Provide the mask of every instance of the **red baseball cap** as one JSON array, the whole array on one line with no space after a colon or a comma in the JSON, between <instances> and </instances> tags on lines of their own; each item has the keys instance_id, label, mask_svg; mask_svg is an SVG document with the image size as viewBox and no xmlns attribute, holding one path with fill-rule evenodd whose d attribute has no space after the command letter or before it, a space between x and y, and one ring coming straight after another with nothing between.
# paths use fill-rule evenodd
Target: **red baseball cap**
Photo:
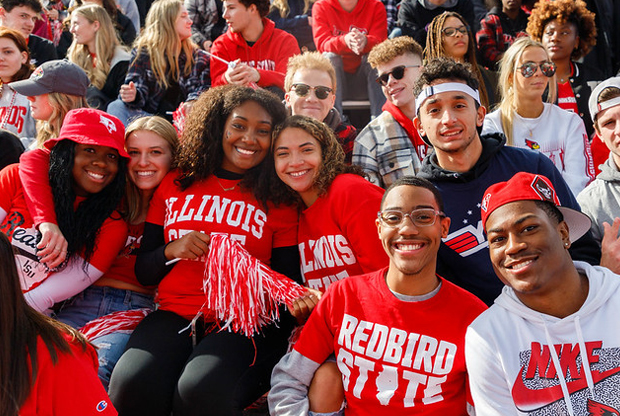
<instances>
[{"instance_id":1,"label":"red baseball cap","mask_svg":"<svg viewBox=\"0 0 620 416\"><path fill-rule=\"evenodd\" d=\"M591 228L591 219L585 214L573 209L561 206L559 199L551 182L546 176L523 172L519 172L512 177L509 181L501 182L492 185L485 191L481 206L481 215L483 224L486 232L486 222L490 214L499 207L509 203L523 200L544 201L554 204L563 215L569 229L570 242L574 242L586 233Z\"/></svg>"},{"instance_id":2,"label":"red baseball cap","mask_svg":"<svg viewBox=\"0 0 620 416\"><path fill-rule=\"evenodd\" d=\"M117 118L107 113L100 110L89 108L81 108L69 111L65 117L58 137L47 140L44 144L46 148L51 150L58 141L66 139L82 144L106 146L116 149L121 157L130 158L124 147L125 143L124 137L125 129L121 121Z\"/></svg>"}]
</instances>

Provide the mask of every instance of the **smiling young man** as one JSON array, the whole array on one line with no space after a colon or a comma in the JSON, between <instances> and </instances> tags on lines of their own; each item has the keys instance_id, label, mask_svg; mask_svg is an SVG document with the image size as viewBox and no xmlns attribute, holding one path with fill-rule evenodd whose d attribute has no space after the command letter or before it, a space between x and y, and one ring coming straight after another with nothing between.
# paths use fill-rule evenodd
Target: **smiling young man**
<instances>
[{"instance_id":1,"label":"smiling young man","mask_svg":"<svg viewBox=\"0 0 620 416\"><path fill-rule=\"evenodd\" d=\"M521 172L506 182L496 183L485 191L481 206L482 221L488 236L490 258L498 277L507 285L492 307L477 318L467 330L465 352L471 390L477 416L530 415L614 415L620 412L620 336L617 319L620 309L620 278L607 269L572 260L567 248L590 228L590 219L584 214L561 205L551 181L544 176Z\"/></svg>"},{"instance_id":2,"label":"smiling young man","mask_svg":"<svg viewBox=\"0 0 620 416\"><path fill-rule=\"evenodd\" d=\"M293 36L282 30L275 28L274 22L266 18L270 5L269 0L225 0L223 17L228 25L228 31L214 41L210 52L212 56L210 62L212 86L231 84L248 86L257 85L277 94L284 97L284 78L287 63L290 57L300 53L300 49L296 40ZM228 66L218 58L228 61Z\"/></svg>"},{"instance_id":3,"label":"smiling young man","mask_svg":"<svg viewBox=\"0 0 620 416\"><path fill-rule=\"evenodd\" d=\"M347 278L331 285L311 315L291 353L287 354L274 369L269 400L271 414L275 416L308 414L308 388L319 366L333 353L342 376L346 401L345 415L380 415L441 414L454 416L467 415L466 380L463 345L466 327L486 308L477 298L437 275L435 269L437 252L442 238L447 235L450 221L443 213L441 195L430 182L416 177L404 177L393 183L384 195L376 225L384 249L390 260L389 266L373 273Z\"/></svg>"},{"instance_id":4,"label":"smiling young man","mask_svg":"<svg viewBox=\"0 0 620 416\"><path fill-rule=\"evenodd\" d=\"M369 123L356 138L353 150L353 163L362 167L367 174L370 181L381 187L386 188L398 178L409 175L415 175L421 166L421 162L426 155L428 146L420 137L412 122L415 115L415 97L413 93L413 86L418 77L422 63L423 52L421 46L409 37L404 36L386 40L375 46L368 55L368 62L378 73L377 81L381 86L386 101L382 108L383 112Z\"/></svg>"},{"instance_id":5,"label":"smiling young man","mask_svg":"<svg viewBox=\"0 0 620 416\"><path fill-rule=\"evenodd\" d=\"M483 232L479 208L484 190L494 183L507 180L520 171L542 174L551 179L562 203L566 206L579 210L579 206L570 190L553 164L545 155L526 149L505 146L505 138L502 134L478 135L487 110L481 105L477 88L479 83L468 65L441 58L432 61L425 66L415 86L417 116L413 121L421 136L433 146L433 150L423 162L419 175L433 182L443 195L446 207L445 212L452 220L452 228L439 250L438 270L441 275L473 293L489 305L500 294L503 284L494 273L488 258L488 244ZM598 264L600 251L589 233L573 245L571 252L575 259L588 261L592 264Z\"/></svg>"},{"instance_id":6,"label":"smiling young man","mask_svg":"<svg viewBox=\"0 0 620 416\"><path fill-rule=\"evenodd\" d=\"M16 30L22 34L27 41L31 59L31 63L36 67L48 61L57 59L56 50L53 43L48 40L32 34L36 22L43 8L39 0L0 0L0 26L10 28Z\"/></svg>"},{"instance_id":7,"label":"smiling young man","mask_svg":"<svg viewBox=\"0 0 620 416\"><path fill-rule=\"evenodd\" d=\"M287 66L287 70L284 82L286 106L290 109L291 115L304 115L322 121L330 127L338 139L345 153L345 162L351 163L354 141L357 134L356 128L346 121L334 106L337 87L336 73L330 61L317 51L297 55L289 59Z\"/></svg>"}]
</instances>

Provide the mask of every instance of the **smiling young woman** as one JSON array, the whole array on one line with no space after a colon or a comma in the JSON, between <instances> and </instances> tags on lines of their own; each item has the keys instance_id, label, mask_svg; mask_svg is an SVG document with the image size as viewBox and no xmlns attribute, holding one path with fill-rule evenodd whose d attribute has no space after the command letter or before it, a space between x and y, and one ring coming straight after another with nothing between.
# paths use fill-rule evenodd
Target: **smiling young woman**
<instances>
[{"instance_id":1,"label":"smiling young woman","mask_svg":"<svg viewBox=\"0 0 620 416\"><path fill-rule=\"evenodd\" d=\"M529 38L521 38L511 45L500 62L500 76L503 97L498 109L485 117L483 133L501 132L505 134L508 145L540 151L552 160L575 195L579 193L594 177L592 158L587 133L579 116L552 104L556 89L555 76L556 66L550 59L543 45ZM548 102L543 101L544 93L548 89Z\"/></svg>"},{"instance_id":2,"label":"smiling young woman","mask_svg":"<svg viewBox=\"0 0 620 416\"><path fill-rule=\"evenodd\" d=\"M135 415L170 415L171 411L180 414L202 414L207 408L212 415L236 414L254 401L268 389L271 370L285 352L292 323L282 319L278 328L274 325L264 328L263 335L250 339L240 334L214 330L220 323L204 304L203 277L211 233L225 233L241 243L250 254L275 270L294 278L300 271L296 245L296 212L292 207L274 205L258 197L256 183L262 176L274 126L286 117L284 106L276 96L264 90L231 85L210 89L199 98L186 123L177 168L166 176L152 198L144 230L141 251L136 262L136 272L139 283L158 286L159 309L145 318L132 334L125 353L115 367L110 382L110 397L120 413ZM194 325L195 345L186 329ZM174 259L182 259L169 266L165 263Z\"/></svg>"}]
</instances>

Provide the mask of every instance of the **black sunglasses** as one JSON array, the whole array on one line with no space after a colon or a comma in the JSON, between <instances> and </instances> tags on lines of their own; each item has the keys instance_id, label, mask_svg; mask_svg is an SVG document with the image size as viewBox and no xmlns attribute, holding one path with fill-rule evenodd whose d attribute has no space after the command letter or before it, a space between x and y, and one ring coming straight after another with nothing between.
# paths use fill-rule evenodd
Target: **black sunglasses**
<instances>
[{"instance_id":1,"label":"black sunglasses","mask_svg":"<svg viewBox=\"0 0 620 416\"><path fill-rule=\"evenodd\" d=\"M392 68L392 71L380 75L376 78L376 82L383 86L387 86L389 79L390 74L394 79L399 80L403 78L406 68L412 68L421 67L421 65L403 65Z\"/></svg>"},{"instance_id":2,"label":"black sunglasses","mask_svg":"<svg viewBox=\"0 0 620 416\"><path fill-rule=\"evenodd\" d=\"M331 88L324 86L319 86L313 87L306 84L301 83L297 83L292 85L291 89L300 97L304 97L308 95L310 90L314 90L317 99L322 100L326 99L333 90Z\"/></svg>"},{"instance_id":3,"label":"black sunglasses","mask_svg":"<svg viewBox=\"0 0 620 416\"><path fill-rule=\"evenodd\" d=\"M468 34L467 33L467 27L463 25L464 26L456 27L458 28L450 27L444 28L442 31L443 34L449 37L456 36L457 32L459 32L464 35Z\"/></svg>"},{"instance_id":4,"label":"black sunglasses","mask_svg":"<svg viewBox=\"0 0 620 416\"><path fill-rule=\"evenodd\" d=\"M556 65L552 62L544 62L540 64L540 65L530 61L525 63L521 66L517 68L525 78L529 78L533 76L536 72L539 67L540 67L542 74L547 77L551 77L555 74L556 70Z\"/></svg>"}]
</instances>

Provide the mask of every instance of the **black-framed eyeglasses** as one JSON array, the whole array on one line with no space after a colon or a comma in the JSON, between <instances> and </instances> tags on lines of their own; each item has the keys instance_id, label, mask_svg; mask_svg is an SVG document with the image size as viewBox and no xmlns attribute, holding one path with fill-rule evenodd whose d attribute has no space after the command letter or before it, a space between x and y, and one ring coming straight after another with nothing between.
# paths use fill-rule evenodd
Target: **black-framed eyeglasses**
<instances>
[{"instance_id":1,"label":"black-framed eyeglasses","mask_svg":"<svg viewBox=\"0 0 620 416\"><path fill-rule=\"evenodd\" d=\"M464 24L463 26L457 27L447 27L442 30L442 33L446 36L451 37L456 36L457 32L462 33L460 34L467 35L468 30L466 26Z\"/></svg>"},{"instance_id":2,"label":"black-framed eyeglasses","mask_svg":"<svg viewBox=\"0 0 620 416\"><path fill-rule=\"evenodd\" d=\"M297 83L292 85L291 89L300 97L304 97L308 95L310 90L314 90L315 95L317 99L322 100L326 99L333 90L334 89L324 86L319 86L313 87L306 84L301 83Z\"/></svg>"},{"instance_id":3,"label":"black-framed eyeglasses","mask_svg":"<svg viewBox=\"0 0 620 416\"><path fill-rule=\"evenodd\" d=\"M393 68L392 67L392 71L380 75L376 78L376 82L385 87L388 83L390 74L396 80L401 80L404 76L406 68L417 68L422 66L420 65L401 65Z\"/></svg>"},{"instance_id":4,"label":"black-framed eyeglasses","mask_svg":"<svg viewBox=\"0 0 620 416\"><path fill-rule=\"evenodd\" d=\"M556 65L552 62L549 61L541 63L540 65L532 61L528 61L521 66L517 68L525 78L529 78L533 76L536 72L539 67L540 67L542 74L547 77L551 77L555 74L556 70Z\"/></svg>"},{"instance_id":5,"label":"black-framed eyeglasses","mask_svg":"<svg viewBox=\"0 0 620 416\"><path fill-rule=\"evenodd\" d=\"M406 217L409 217L416 227L421 227L432 226L436 221L437 217L445 217L445 213L429 208L422 208L418 209L415 209L408 213L396 210L379 211L378 216L379 220L386 226L394 228L402 225Z\"/></svg>"}]
</instances>

